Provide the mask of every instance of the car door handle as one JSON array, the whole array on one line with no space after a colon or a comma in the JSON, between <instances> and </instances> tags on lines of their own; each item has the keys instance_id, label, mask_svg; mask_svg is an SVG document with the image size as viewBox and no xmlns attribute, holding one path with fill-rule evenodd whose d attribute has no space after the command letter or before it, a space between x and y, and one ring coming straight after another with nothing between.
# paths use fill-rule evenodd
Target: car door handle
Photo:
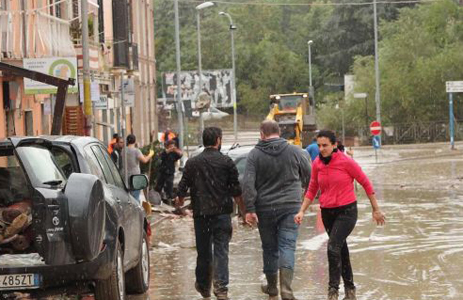
<instances>
[{"instance_id":1,"label":"car door handle","mask_svg":"<svg viewBox=\"0 0 463 300\"><path fill-rule=\"evenodd\" d=\"M116 197L116 201L117 203L121 203L121 200L120 199Z\"/></svg>"}]
</instances>

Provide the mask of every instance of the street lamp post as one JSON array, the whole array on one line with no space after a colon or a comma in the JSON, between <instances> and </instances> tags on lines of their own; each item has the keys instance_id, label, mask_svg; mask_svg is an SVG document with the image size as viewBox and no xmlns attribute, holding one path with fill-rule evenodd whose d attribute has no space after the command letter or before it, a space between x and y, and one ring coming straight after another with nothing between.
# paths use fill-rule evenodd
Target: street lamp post
<instances>
[{"instance_id":1,"label":"street lamp post","mask_svg":"<svg viewBox=\"0 0 463 300\"><path fill-rule=\"evenodd\" d=\"M341 118L342 134L342 142L345 143L345 124L344 109L344 105L342 105L342 108L339 104L339 100L337 105L336 103L335 109L336 108L341 110Z\"/></svg>"},{"instance_id":2,"label":"street lamp post","mask_svg":"<svg viewBox=\"0 0 463 300\"><path fill-rule=\"evenodd\" d=\"M221 15L226 16L229 20L229 28L231 36L231 40L232 62L232 80L231 93L233 106L234 122L234 133L235 143L236 143L238 139L237 120L237 112L236 91L236 78L235 57L234 36L234 30L236 30L236 26L233 23L233 21L229 13L221 12L218 14Z\"/></svg>"},{"instance_id":3,"label":"street lamp post","mask_svg":"<svg viewBox=\"0 0 463 300\"><path fill-rule=\"evenodd\" d=\"M197 6L196 5L197 17L197 34L198 56L198 65L199 85L198 98L201 93L202 91L202 70L201 49L201 45L200 24L200 10L213 6L215 4L212 2L204 2ZM202 136L202 132L204 128L204 122L201 111L200 113L200 135ZM202 142L202 138L201 139L201 144Z\"/></svg>"},{"instance_id":4,"label":"street lamp post","mask_svg":"<svg viewBox=\"0 0 463 300\"><path fill-rule=\"evenodd\" d=\"M354 98L359 99L364 99L365 103L365 116L366 128L370 127L369 126L368 117L369 119L368 112L368 106L367 102L368 94L366 93L355 93L353 94Z\"/></svg>"},{"instance_id":5,"label":"street lamp post","mask_svg":"<svg viewBox=\"0 0 463 300\"><path fill-rule=\"evenodd\" d=\"M354 98L359 99L364 99L365 103L365 129L368 134L369 123L368 106L368 94L366 93L354 93Z\"/></svg>"},{"instance_id":6,"label":"street lamp post","mask_svg":"<svg viewBox=\"0 0 463 300\"><path fill-rule=\"evenodd\" d=\"M178 0L174 0L175 20L175 38L176 60L176 74L177 96L177 108L179 127L179 148L183 150L183 148L185 137L184 133L183 112L183 104L181 96L181 85L180 76L181 68L180 45L180 32L179 19Z\"/></svg>"},{"instance_id":7,"label":"street lamp post","mask_svg":"<svg viewBox=\"0 0 463 300\"><path fill-rule=\"evenodd\" d=\"M313 107L311 107L311 110L314 115L315 113L315 102L314 91L312 83L312 75L311 56L311 44L313 44L313 42L314 41L310 40L307 42L308 46L308 54L309 72L309 99L312 99L313 103L312 102Z\"/></svg>"}]
</instances>

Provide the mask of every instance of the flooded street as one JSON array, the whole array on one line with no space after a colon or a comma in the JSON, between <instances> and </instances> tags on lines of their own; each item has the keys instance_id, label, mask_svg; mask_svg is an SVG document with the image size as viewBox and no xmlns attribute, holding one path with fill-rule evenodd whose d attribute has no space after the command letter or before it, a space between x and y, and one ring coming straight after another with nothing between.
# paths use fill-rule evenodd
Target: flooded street
<instances>
[{"instance_id":1,"label":"flooded street","mask_svg":"<svg viewBox=\"0 0 463 300\"><path fill-rule=\"evenodd\" d=\"M371 208L362 188L358 186L359 216L357 226L348 240L359 299L379 300L396 299L463 299L463 262L461 258L463 250L463 158L462 150L450 151L448 144L432 144L386 147L379 152L379 164L375 163L374 151L369 148L355 149L355 158L373 181L381 206L387 217L386 227L377 227L371 220ZM166 220L155 227L151 255L151 286L149 295L130 299L168 300L201 299L194 287L194 272L196 260L193 225L191 218ZM326 299L328 276L326 249L327 238L318 211L314 209L307 214L301 227L298 243L294 289L299 299ZM230 297L235 300L267 299L260 291L260 283L263 278L260 239L257 230L241 226L235 218L233 238L230 247ZM344 296L342 287L340 299Z\"/></svg>"}]
</instances>

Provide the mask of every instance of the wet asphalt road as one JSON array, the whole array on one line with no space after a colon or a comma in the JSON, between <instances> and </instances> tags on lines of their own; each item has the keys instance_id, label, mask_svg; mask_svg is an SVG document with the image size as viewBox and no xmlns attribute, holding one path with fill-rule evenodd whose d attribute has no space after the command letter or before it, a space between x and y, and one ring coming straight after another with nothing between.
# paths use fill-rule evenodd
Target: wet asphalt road
<instances>
[{"instance_id":1,"label":"wet asphalt road","mask_svg":"<svg viewBox=\"0 0 463 300\"><path fill-rule=\"evenodd\" d=\"M356 228L348 240L359 299L369 300L444 299L463 299L463 262L461 258L463 251L463 156L462 150L450 151L447 144L431 144L394 147L386 147L379 152L379 164L375 163L374 151L369 148L355 149L355 158L370 177L375 187L382 210L387 214L387 226L378 227L372 223L369 202L360 186L358 191L359 217ZM194 272L196 256L191 218L167 219L155 228L151 253L151 285L149 294L129 299L172 300L201 299L194 289ZM298 243L294 288L299 299L326 299L327 280L326 237L318 211L314 209L308 213L301 228ZM267 298L260 292L262 262L259 236L257 230L241 226L234 220L234 234L230 248L230 297L235 300L262 300ZM340 300L344 296L341 288Z\"/></svg>"}]
</instances>

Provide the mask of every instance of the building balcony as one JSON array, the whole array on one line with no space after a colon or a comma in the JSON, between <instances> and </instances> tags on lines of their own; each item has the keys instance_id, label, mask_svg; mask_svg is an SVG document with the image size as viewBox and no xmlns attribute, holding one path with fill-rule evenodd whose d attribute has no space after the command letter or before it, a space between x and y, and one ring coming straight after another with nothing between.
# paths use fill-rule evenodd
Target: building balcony
<instances>
[{"instance_id":1,"label":"building balcony","mask_svg":"<svg viewBox=\"0 0 463 300\"><path fill-rule=\"evenodd\" d=\"M76 54L70 35L70 22L43 12L42 11L0 11L0 58L7 59L37 58L44 57L66 57L75 56Z\"/></svg>"}]
</instances>

